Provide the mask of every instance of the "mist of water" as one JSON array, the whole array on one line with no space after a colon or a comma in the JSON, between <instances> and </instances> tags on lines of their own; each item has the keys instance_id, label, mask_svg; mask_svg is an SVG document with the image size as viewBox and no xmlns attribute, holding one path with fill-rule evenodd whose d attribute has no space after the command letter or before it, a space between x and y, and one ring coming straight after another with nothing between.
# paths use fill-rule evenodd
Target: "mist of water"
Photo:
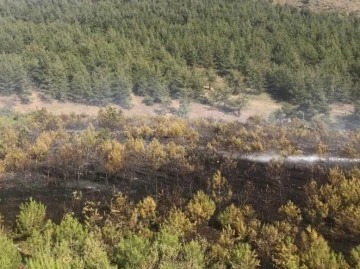
<instances>
[{"instance_id":1,"label":"mist of water","mask_svg":"<svg viewBox=\"0 0 360 269\"><path fill-rule=\"evenodd\" d=\"M279 154L273 153L251 153L240 156L240 159L261 163L267 163L271 161L283 161L284 163L295 164L299 163L306 164L326 163L331 164L353 164L360 163L360 158L356 158L336 157L333 156L329 157L323 157L316 155L295 155L283 156Z\"/></svg>"}]
</instances>

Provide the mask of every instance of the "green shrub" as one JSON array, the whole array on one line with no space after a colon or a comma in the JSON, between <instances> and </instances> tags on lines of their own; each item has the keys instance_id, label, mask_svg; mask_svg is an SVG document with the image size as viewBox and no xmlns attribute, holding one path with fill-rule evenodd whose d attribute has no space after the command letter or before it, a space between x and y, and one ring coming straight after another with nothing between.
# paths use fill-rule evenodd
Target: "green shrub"
<instances>
[{"instance_id":1,"label":"green shrub","mask_svg":"<svg viewBox=\"0 0 360 269\"><path fill-rule=\"evenodd\" d=\"M123 240L122 239L117 246L114 251L114 261L118 266L120 268L130 269L147 268L151 268L151 264L154 263L154 257L152 257L151 246L149 240L141 237L137 235L129 233Z\"/></svg>"},{"instance_id":2,"label":"green shrub","mask_svg":"<svg viewBox=\"0 0 360 269\"><path fill-rule=\"evenodd\" d=\"M0 268L9 269L17 269L20 267L21 261L21 257L12 241L8 238L7 237L1 229L0 230Z\"/></svg>"},{"instance_id":3,"label":"green shrub","mask_svg":"<svg viewBox=\"0 0 360 269\"><path fill-rule=\"evenodd\" d=\"M143 103L147 105L147 106L151 106L155 104L153 103L155 103L153 98L148 96L147 96L143 99Z\"/></svg>"},{"instance_id":4,"label":"green shrub","mask_svg":"<svg viewBox=\"0 0 360 269\"><path fill-rule=\"evenodd\" d=\"M31 257L27 259L28 268L37 269L48 268L61 269L74 268L78 269L85 268L86 260L89 256L87 252L83 250L84 248L84 232L82 226L78 226L78 221L72 218L71 214L67 214L59 225L54 224L49 221L45 226L41 232L35 231L22 246L25 253L26 253ZM96 253L96 245L94 242L94 250Z\"/></svg>"},{"instance_id":5,"label":"green shrub","mask_svg":"<svg viewBox=\"0 0 360 269\"><path fill-rule=\"evenodd\" d=\"M286 204L282 205L279 209L279 213L283 219L287 221L296 225L300 223L302 220L301 212L300 208L295 205L292 201L288 201Z\"/></svg>"},{"instance_id":6,"label":"green shrub","mask_svg":"<svg viewBox=\"0 0 360 269\"><path fill-rule=\"evenodd\" d=\"M55 233L57 242L61 243L65 242L69 244L74 255L77 254L82 255L85 245L85 241L88 235L87 231L84 228L80 222L71 214L66 214L60 224L56 226Z\"/></svg>"},{"instance_id":7,"label":"green shrub","mask_svg":"<svg viewBox=\"0 0 360 269\"><path fill-rule=\"evenodd\" d=\"M257 258L257 256L255 252L251 250L250 245L246 243L241 243L234 249L231 256L231 260L230 262L233 268L237 268L248 269L258 268L260 266L260 262Z\"/></svg>"},{"instance_id":8,"label":"green shrub","mask_svg":"<svg viewBox=\"0 0 360 269\"><path fill-rule=\"evenodd\" d=\"M191 219L195 221L200 221L200 222L209 220L213 214L216 208L216 206L213 200L202 191L198 191L197 193L189 203L187 208Z\"/></svg>"},{"instance_id":9,"label":"green shrub","mask_svg":"<svg viewBox=\"0 0 360 269\"><path fill-rule=\"evenodd\" d=\"M197 269L204 268L205 264L205 262L204 251L200 243L196 241L191 241L191 242L184 245L183 251L184 255L185 267L188 268Z\"/></svg>"},{"instance_id":10,"label":"green shrub","mask_svg":"<svg viewBox=\"0 0 360 269\"><path fill-rule=\"evenodd\" d=\"M190 220L186 215L184 212L179 209L175 208L173 208L170 212L168 217L165 221L163 227L167 229L179 234L182 236L189 232L193 230L193 225Z\"/></svg>"},{"instance_id":11,"label":"green shrub","mask_svg":"<svg viewBox=\"0 0 360 269\"><path fill-rule=\"evenodd\" d=\"M107 128L112 129L117 128L120 124L121 120L123 119L122 112L121 110L117 110L117 109L113 107L108 106L103 109L101 109L99 110L97 118L99 126L103 128Z\"/></svg>"},{"instance_id":12,"label":"green shrub","mask_svg":"<svg viewBox=\"0 0 360 269\"><path fill-rule=\"evenodd\" d=\"M111 265L103 244L100 239L96 237L93 233L90 233L88 237L86 238L85 243L84 255L85 267L88 269L98 269L96 268L106 269L115 268L111 266Z\"/></svg>"},{"instance_id":13,"label":"green shrub","mask_svg":"<svg viewBox=\"0 0 360 269\"><path fill-rule=\"evenodd\" d=\"M360 245L358 245L358 246L352 249L350 253L350 258L352 265L354 269L360 269Z\"/></svg>"},{"instance_id":14,"label":"green shrub","mask_svg":"<svg viewBox=\"0 0 360 269\"><path fill-rule=\"evenodd\" d=\"M332 268L346 268L348 267L343 259L341 255L338 255L332 251L328 244L322 236L318 234L315 230L309 227L301 234L301 245L302 247L300 255L301 261L307 268L317 268L321 269Z\"/></svg>"},{"instance_id":15,"label":"green shrub","mask_svg":"<svg viewBox=\"0 0 360 269\"><path fill-rule=\"evenodd\" d=\"M16 220L17 230L18 236L28 236L32 235L35 231L39 231L45 226L46 209L45 205L30 198L28 202L20 204L20 212Z\"/></svg>"},{"instance_id":16,"label":"green shrub","mask_svg":"<svg viewBox=\"0 0 360 269\"><path fill-rule=\"evenodd\" d=\"M219 216L218 219L224 228L228 226L235 230L240 237L244 239L247 234L247 229L245 221L245 217L242 212L239 208L232 204L226 208Z\"/></svg>"},{"instance_id":17,"label":"green shrub","mask_svg":"<svg viewBox=\"0 0 360 269\"><path fill-rule=\"evenodd\" d=\"M50 269L71 269L73 268L70 263L67 263L61 260L59 260L45 254L42 254L41 256L34 258L29 259L27 263L27 268L30 269L45 269L43 268Z\"/></svg>"},{"instance_id":18,"label":"green shrub","mask_svg":"<svg viewBox=\"0 0 360 269\"><path fill-rule=\"evenodd\" d=\"M161 229L159 233L157 235L155 245L158 250L160 259L160 264L162 265L167 264L170 262L176 261L176 259L178 255L181 248L181 243L179 242L179 238L178 234L175 233L164 229Z\"/></svg>"}]
</instances>

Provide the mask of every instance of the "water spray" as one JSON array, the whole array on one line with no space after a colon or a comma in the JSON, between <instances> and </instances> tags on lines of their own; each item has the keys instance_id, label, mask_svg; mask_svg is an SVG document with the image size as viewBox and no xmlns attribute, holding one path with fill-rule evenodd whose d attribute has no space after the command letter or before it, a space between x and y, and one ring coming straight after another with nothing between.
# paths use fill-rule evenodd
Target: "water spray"
<instances>
[{"instance_id":1,"label":"water spray","mask_svg":"<svg viewBox=\"0 0 360 269\"><path fill-rule=\"evenodd\" d=\"M283 162L286 164L300 164L309 165L322 164L320 163L327 164L341 165L350 164L356 164L360 163L360 158L356 158L336 157L332 156L328 157L323 157L316 155L294 155L284 156L279 154L273 153L251 153L240 156L240 159L260 163L268 163L272 161L276 161Z\"/></svg>"}]
</instances>

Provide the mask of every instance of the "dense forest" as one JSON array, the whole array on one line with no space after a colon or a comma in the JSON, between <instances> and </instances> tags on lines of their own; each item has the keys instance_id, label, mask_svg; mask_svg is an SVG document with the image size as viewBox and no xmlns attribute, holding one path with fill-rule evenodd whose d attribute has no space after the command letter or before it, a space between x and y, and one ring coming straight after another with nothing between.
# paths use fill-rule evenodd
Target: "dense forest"
<instances>
[{"instance_id":1,"label":"dense forest","mask_svg":"<svg viewBox=\"0 0 360 269\"><path fill-rule=\"evenodd\" d=\"M335 131L319 120L308 122L297 120L284 124L269 124L256 117L250 119L245 123L204 120L190 121L179 118L158 117L148 118L127 118L118 110L107 106L94 118L75 114L56 116L43 109L26 115L9 114L0 116L1 161L0 202L1 223L0 236L0 268L58 269L63 268L268 268L360 268L360 176L359 163L346 163L341 166L322 164L306 165L299 163L287 164L279 160L261 164L240 158L245 154L277 152L284 156L315 153L321 156L340 156L359 159L360 151L360 131ZM51 190L72 183L96 182L99 187L89 196L89 188L77 189L60 198L53 196ZM5 206L17 199L25 199L16 211L17 217ZM67 205L60 213L52 207L56 198L59 205ZM49 197L42 203L36 201L45 199L36 191L42 191ZM96 194L104 199L90 198Z\"/></svg>"},{"instance_id":2,"label":"dense forest","mask_svg":"<svg viewBox=\"0 0 360 269\"><path fill-rule=\"evenodd\" d=\"M97 117L75 114L55 115L43 109L21 115L6 109L0 110L0 269L54 269L133 268L154 269L303 268L360 268L360 132L359 128L360 116L360 18L332 13L314 13L260 0L151 0L0 0L0 95L16 94L27 103L32 90L40 91L44 97L101 105L115 103L126 107L131 105L131 94L143 96L146 103L168 104L171 99L179 99L184 111L191 100L241 108L244 104L243 95L266 92L277 100L287 103L271 123L255 116L243 123L208 119L191 120L175 117L128 117L119 110L108 106L100 109ZM354 128L340 131L317 115L327 115L332 102L354 103L354 113L347 118ZM301 155L318 161L309 162L293 161ZM302 117L287 121L284 117L297 114L302 110ZM282 158L268 159L272 154Z\"/></svg>"},{"instance_id":3,"label":"dense forest","mask_svg":"<svg viewBox=\"0 0 360 269\"><path fill-rule=\"evenodd\" d=\"M274 5L267 1L255 1L251 0L235 1L204 0L188 1L103 0L99 1L81 0L28 1L24 0L0 0L0 94L18 93L26 102L30 89L40 90L47 95L58 99L89 103L104 104L110 101L129 106L130 93L146 96L147 103L158 102L166 103L171 97L186 100L198 99L204 101L204 86L208 85L211 89L215 75L220 75L227 82L218 90L226 95L242 93L249 88L259 92L266 91L279 100L287 101L306 113L307 118L319 113L328 114L328 103L337 101L352 102L360 97L360 20L354 16L346 16L330 13L317 14L284 6Z\"/></svg>"}]
</instances>

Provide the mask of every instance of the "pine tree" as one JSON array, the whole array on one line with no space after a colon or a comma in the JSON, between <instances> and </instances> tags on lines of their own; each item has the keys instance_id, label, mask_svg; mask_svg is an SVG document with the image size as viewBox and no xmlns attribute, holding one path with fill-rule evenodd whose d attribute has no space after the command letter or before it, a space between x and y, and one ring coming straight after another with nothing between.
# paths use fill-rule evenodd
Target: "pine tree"
<instances>
[{"instance_id":1,"label":"pine tree","mask_svg":"<svg viewBox=\"0 0 360 269\"><path fill-rule=\"evenodd\" d=\"M3 268L12 269L16 269L20 267L21 265L21 257L16 247L10 239L5 235L3 230L1 228L0 230L0 253L1 251L0 260L0 267Z\"/></svg>"}]
</instances>

